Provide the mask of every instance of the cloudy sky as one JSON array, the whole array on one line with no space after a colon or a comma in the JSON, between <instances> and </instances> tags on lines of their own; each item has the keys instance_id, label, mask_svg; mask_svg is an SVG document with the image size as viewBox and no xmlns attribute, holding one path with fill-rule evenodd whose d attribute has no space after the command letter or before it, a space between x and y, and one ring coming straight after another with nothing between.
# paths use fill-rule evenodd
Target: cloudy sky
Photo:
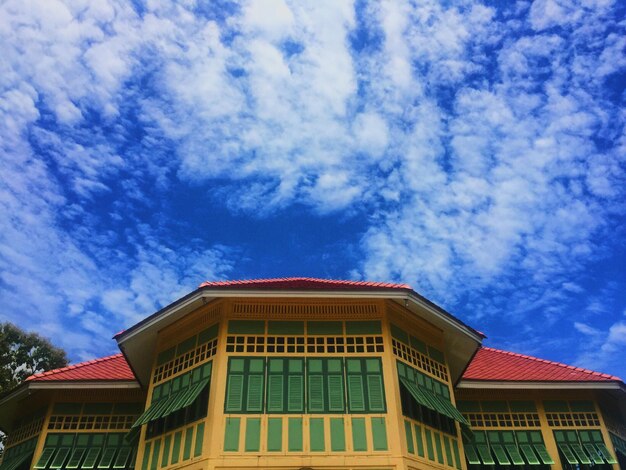
<instances>
[{"instance_id":1,"label":"cloudy sky","mask_svg":"<svg viewBox=\"0 0 626 470\"><path fill-rule=\"evenodd\" d=\"M0 318L42 333L68 350L73 362L115 352L111 335L195 288L203 280L304 276L405 282L489 336L485 344L626 376L626 135L626 3L615 0L509 2L328 0L307 3L262 0L246 3L223 1L8 0L0 7Z\"/></svg>"}]
</instances>

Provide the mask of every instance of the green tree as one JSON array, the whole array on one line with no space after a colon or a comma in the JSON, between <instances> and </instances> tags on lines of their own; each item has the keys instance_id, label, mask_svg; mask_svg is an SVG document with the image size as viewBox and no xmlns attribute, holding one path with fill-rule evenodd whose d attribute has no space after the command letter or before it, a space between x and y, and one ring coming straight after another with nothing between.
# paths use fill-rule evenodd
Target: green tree
<instances>
[{"instance_id":1,"label":"green tree","mask_svg":"<svg viewBox=\"0 0 626 470\"><path fill-rule=\"evenodd\" d=\"M67 353L62 349L54 346L46 339L35 333L29 333L10 323L0 323L0 394L12 389L21 383L24 379L33 374L66 366L68 362Z\"/></svg>"},{"instance_id":2,"label":"green tree","mask_svg":"<svg viewBox=\"0 0 626 470\"><path fill-rule=\"evenodd\" d=\"M66 366L68 362L67 353L62 349L54 346L46 339L35 333L29 333L10 323L0 323L0 395L14 388L30 375L49 370ZM0 431L0 458L2 455L6 437Z\"/></svg>"}]
</instances>

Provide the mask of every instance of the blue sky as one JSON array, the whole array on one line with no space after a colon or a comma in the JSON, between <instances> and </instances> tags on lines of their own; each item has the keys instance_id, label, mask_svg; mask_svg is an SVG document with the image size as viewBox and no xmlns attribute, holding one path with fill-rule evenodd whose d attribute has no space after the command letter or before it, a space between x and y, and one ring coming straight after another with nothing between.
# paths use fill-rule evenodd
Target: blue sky
<instances>
[{"instance_id":1,"label":"blue sky","mask_svg":"<svg viewBox=\"0 0 626 470\"><path fill-rule=\"evenodd\" d=\"M202 280L305 276L405 282L489 336L485 344L626 376L626 248L625 244L626 176L626 6L617 0L486 2L419 1L235 2L75 0L9 0L0 4L0 317L53 338L76 361L114 352L111 335L195 288Z\"/></svg>"}]
</instances>

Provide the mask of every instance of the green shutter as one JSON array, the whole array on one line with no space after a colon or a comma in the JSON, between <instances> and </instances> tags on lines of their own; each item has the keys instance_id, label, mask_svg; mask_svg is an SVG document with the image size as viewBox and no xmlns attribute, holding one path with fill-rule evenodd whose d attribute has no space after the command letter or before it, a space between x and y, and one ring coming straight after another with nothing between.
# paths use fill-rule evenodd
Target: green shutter
<instances>
[{"instance_id":1,"label":"green shutter","mask_svg":"<svg viewBox=\"0 0 626 470\"><path fill-rule=\"evenodd\" d=\"M193 441L192 443L193 435L193 427L188 427L185 432L185 439L183 451L183 460L189 460L191 457L191 452Z\"/></svg>"},{"instance_id":2,"label":"green shutter","mask_svg":"<svg viewBox=\"0 0 626 470\"><path fill-rule=\"evenodd\" d=\"M268 418L267 446L267 451L282 451L282 418Z\"/></svg>"},{"instance_id":3,"label":"green shutter","mask_svg":"<svg viewBox=\"0 0 626 470\"><path fill-rule=\"evenodd\" d=\"M153 442L152 454L150 464L150 469L152 470L156 470L158 463L158 458L160 451L160 444L161 444L160 440L157 440ZM102 457L98 466L99 469L102 462ZM104 452L103 454L103 459L104 457Z\"/></svg>"},{"instance_id":4,"label":"green shutter","mask_svg":"<svg viewBox=\"0 0 626 470\"><path fill-rule=\"evenodd\" d=\"M151 450L151 442L149 442L145 444L143 457L142 462L142 470L147 470L149 466L149 462Z\"/></svg>"},{"instance_id":5,"label":"green shutter","mask_svg":"<svg viewBox=\"0 0 626 470\"><path fill-rule=\"evenodd\" d=\"M498 444L492 444L491 447L492 450L495 455L499 465L509 465L512 463L511 462L508 458L506 453L502 445Z\"/></svg>"},{"instance_id":6,"label":"green shutter","mask_svg":"<svg viewBox=\"0 0 626 470\"><path fill-rule=\"evenodd\" d=\"M347 379L349 412L365 412L365 401L363 379L362 375L348 375Z\"/></svg>"},{"instance_id":7,"label":"green shutter","mask_svg":"<svg viewBox=\"0 0 626 470\"><path fill-rule=\"evenodd\" d=\"M351 422L352 422L353 451L367 451L367 445L365 423L365 418L352 418Z\"/></svg>"},{"instance_id":8,"label":"green shutter","mask_svg":"<svg viewBox=\"0 0 626 470\"><path fill-rule=\"evenodd\" d=\"M48 465L52 458L56 449L54 448L46 447L43 451L38 461L33 468L38 469L45 469Z\"/></svg>"},{"instance_id":9,"label":"green shutter","mask_svg":"<svg viewBox=\"0 0 626 470\"><path fill-rule=\"evenodd\" d=\"M288 420L288 449L290 452L299 451L303 451L303 422L302 418L290 417Z\"/></svg>"},{"instance_id":10,"label":"green shutter","mask_svg":"<svg viewBox=\"0 0 626 470\"><path fill-rule=\"evenodd\" d=\"M382 376L378 375L368 375L367 378L369 408L368 411L371 412L385 412L385 403L384 396L383 381Z\"/></svg>"},{"instance_id":11,"label":"green shutter","mask_svg":"<svg viewBox=\"0 0 626 470\"><path fill-rule=\"evenodd\" d=\"M584 443L583 446L587 451L594 463L595 464L603 464L604 462L602 456L594 445L590 443Z\"/></svg>"},{"instance_id":12,"label":"green shutter","mask_svg":"<svg viewBox=\"0 0 626 470\"><path fill-rule=\"evenodd\" d=\"M342 375L328 375L327 379L328 387L328 411L333 412L343 412L345 408L344 401L344 380Z\"/></svg>"},{"instance_id":13,"label":"green shutter","mask_svg":"<svg viewBox=\"0 0 626 470\"><path fill-rule=\"evenodd\" d=\"M527 462L531 465L540 465L541 463L537 457L530 444L520 444L520 449L526 459Z\"/></svg>"},{"instance_id":14,"label":"green shutter","mask_svg":"<svg viewBox=\"0 0 626 470\"><path fill-rule=\"evenodd\" d=\"M226 421L224 441L224 451L238 451L239 445L240 418L227 418Z\"/></svg>"},{"instance_id":15,"label":"green shutter","mask_svg":"<svg viewBox=\"0 0 626 470\"><path fill-rule=\"evenodd\" d=\"M248 376L247 399L247 406L246 408L248 412L262 412L263 410L264 375L253 374Z\"/></svg>"},{"instance_id":16,"label":"green shutter","mask_svg":"<svg viewBox=\"0 0 626 470\"><path fill-rule=\"evenodd\" d=\"M465 455L469 464L472 465L481 465L481 461L478 455L476 448L471 444L464 444L464 449Z\"/></svg>"},{"instance_id":17,"label":"green shutter","mask_svg":"<svg viewBox=\"0 0 626 470\"><path fill-rule=\"evenodd\" d=\"M248 418L246 421L245 446L245 451L250 452L258 452L260 449L260 434L261 422L260 418Z\"/></svg>"},{"instance_id":18,"label":"green shutter","mask_svg":"<svg viewBox=\"0 0 626 470\"><path fill-rule=\"evenodd\" d=\"M452 451L449 438L445 435L443 436L444 448L447 462L448 466L454 466L453 456L452 455Z\"/></svg>"},{"instance_id":19,"label":"green shutter","mask_svg":"<svg viewBox=\"0 0 626 470\"><path fill-rule=\"evenodd\" d=\"M77 469L83 456L85 453L86 449L84 448L75 448L72 452L69 460L66 466L67 469Z\"/></svg>"},{"instance_id":20,"label":"green shutter","mask_svg":"<svg viewBox=\"0 0 626 470\"><path fill-rule=\"evenodd\" d=\"M128 460L132 452L132 447L123 446L120 450L116 459L113 465L113 469L121 469L125 468Z\"/></svg>"},{"instance_id":21,"label":"green shutter","mask_svg":"<svg viewBox=\"0 0 626 470\"><path fill-rule=\"evenodd\" d=\"M205 423L199 423L196 427L196 431L194 451L194 457L199 457L202 453L203 447L204 431Z\"/></svg>"},{"instance_id":22,"label":"green shutter","mask_svg":"<svg viewBox=\"0 0 626 470\"><path fill-rule=\"evenodd\" d=\"M534 449L537 453L542 461L545 465L554 465L554 461L547 450L544 444L534 444Z\"/></svg>"},{"instance_id":23,"label":"green shutter","mask_svg":"<svg viewBox=\"0 0 626 470\"><path fill-rule=\"evenodd\" d=\"M405 427L405 433L408 453L413 454L415 453L414 441L413 436L411 423L409 421L405 421L404 423Z\"/></svg>"},{"instance_id":24,"label":"green shutter","mask_svg":"<svg viewBox=\"0 0 626 470\"><path fill-rule=\"evenodd\" d=\"M483 463L483 464L488 465L495 465L495 461L493 458L488 445L486 444L477 444L476 447Z\"/></svg>"},{"instance_id":25,"label":"green shutter","mask_svg":"<svg viewBox=\"0 0 626 470\"><path fill-rule=\"evenodd\" d=\"M288 403L287 412L304 412L304 377L301 375L289 375L288 380Z\"/></svg>"},{"instance_id":26,"label":"green shutter","mask_svg":"<svg viewBox=\"0 0 626 470\"><path fill-rule=\"evenodd\" d=\"M62 468L70 452L70 448L66 447L63 447L58 449L56 454L50 465L50 469L58 469Z\"/></svg>"},{"instance_id":27,"label":"green shutter","mask_svg":"<svg viewBox=\"0 0 626 470\"><path fill-rule=\"evenodd\" d=\"M457 469L461 470L462 467L460 455L459 446L456 439L452 439L453 450L455 458L455 465Z\"/></svg>"},{"instance_id":28,"label":"green shutter","mask_svg":"<svg viewBox=\"0 0 626 470\"><path fill-rule=\"evenodd\" d=\"M427 455L429 460L434 461L435 461L435 454L433 445L432 434L431 430L425 428L424 431L426 443Z\"/></svg>"},{"instance_id":29,"label":"green shutter","mask_svg":"<svg viewBox=\"0 0 626 470\"><path fill-rule=\"evenodd\" d=\"M525 464L521 454L520 451L516 445L512 444L505 444L505 446L504 446L514 465L523 465Z\"/></svg>"},{"instance_id":30,"label":"green shutter","mask_svg":"<svg viewBox=\"0 0 626 470\"><path fill-rule=\"evenodd\" d=\"M161 457L161 466L162 468L166 467L169 463L169 456L171 444L171 436L167 435L164 439L163 443L164 441L163 449Z\"/></svg>"},{"instance_id":31,"label":"green shutter","mask_svg":"<svg viewBox=\"0 0 626 470\"><path fill-rule=\"evenodd\" d=\"M580 444L570 443L570 447L573 451L581 464L589 465L592 463L589 457Z\"/></svg>"},{"instance_id":32,"label":"green shutter","mask_svg":"<svg viewBox=\"0 0 626 470\"><path fill-rule=\"evenodd\" d=\"M345 437L344 418L331 418L330 421L331 447L331 451L345 451Z\"/></svg>"},{"instance_id":33,"label":"green shutter","mask_svg":"<svg viewBox=\"0 0 626 470\"><path fill-rule=\"evenodd\" d=\"M227 388L225 413L234 412L241 412L243 409L243 387L244 379L243 375L230 375L229 373Z\"/></svg>"},{"instance_id":34,"label":"green shutter","mask_svg":"<svg viewBox=\"0 0 626 470\"><path fill-rule=\"evenodd\" d=\"M113 461L115 457L116 452L117 448L109 447L105 448L97 468L100 469L108 469L112 467ZM155 444L155 448L157 447Z\"/></svg>"},{"instance_id":35,"label":"green shutter","mask_svg":"<svg viewBox=\"0 0 626 470\"><path fill-rule=\"evenodd\" d=\"M372 417L371 420L372 440L373 444L373 450L377 451L381 451L388 450L387 436L386 429L385 418L379 417Z\"/></svg>"},{"instance_id":36,"label":"green shutter","mask_svg":"<svg viewBox=\"0 0 626 470\"><path fill-rule=\"evenodd\" d=\"M83 469L91 469L95 468L96 461L101 452L101 448L90 448L87 452L85 459L81 467Z\"/></svg>"},{"instance_id":37,"label":"green shutter","mask_svg":"<svg viewBox=\"0 0 626 470\"><path fill-rule=\"evenodd\" d=\"M284 378L282 374L280 375L273 374L268 376L268 388L267 409L268 413L277 412L283 412L284 397L284 393L283 389L284 385Z\"/></svg>"},{"instance_id":38,"label":"green shutter","mask_svg":"<svg viewBox=\"0 0 626 470\"><path fill-rule=\"evenodd\" d=\"M422 436L422 432L421 428L418 424L414 424L414 427L416 440L418 456L423 457L425 456L424 447Z\"/></svg>"},{"instance_id":39,"label":"green shutter","mask_svg":"<svg viewBox=\"0 0 626 470\"><path fill-rule=\"evenodd\" d=\"M310 436L310 451L325 451L324 430L324 418L310 418L309 424Z\"/></svg>"},{"instance_id":40,"label":"green shutter","mask_svg":"<svg viewBox=\"0 0 626 470\"><path fill-rule=\"evenodd\" d=\"M558 444L557 444L559 449L564 457L568 463L572 465L576 465L579 463L575 455L567 443L560 443Z\"/></svg>"},{"instance_id":41,"label":"green shutter","mask_svg":"<svg viewBox=\"0 0 626 470\"><path fill-rule=\"evenodd\" d=\"M441 437L439 433L437 432L433 432L433 435L435 446L437 458L437 461L442 464L444 463L443 452L441 441Z\"/></svg>"},{"instance_id":42,"label":"green shutter","mask_svg":"<svg viewBox=\"0 0 626 470\"><path fill-rule=\"evenodd\" d=\"M324 412L324 381L322 375L309 375L308 380L308 411L313 413L320 412Z\"/></svg>"},{"instance_id":43,"label":"green shutter","mask_svg":"<svg viewBox=\"0 0 626 470\"><path fill-rule=\"evenodd\" d=\"M596 441L595 445L598 450L607 463L612 465L618 463L616 459L613 456L605 445L604 443L597 443Z\"/></svg>"},{"instance_id":44,"label":"green shutter","mask_svg":"<svg viewBox=\"0 0 626 470\"><path fill-rule=\"evenodd\" d=\"M178 463L180 456L180 452L182 436L182 431L179 431L174 434L174 439L173 443L171 459L170 460L172 464Z\"/></svg>"}]
</instances>

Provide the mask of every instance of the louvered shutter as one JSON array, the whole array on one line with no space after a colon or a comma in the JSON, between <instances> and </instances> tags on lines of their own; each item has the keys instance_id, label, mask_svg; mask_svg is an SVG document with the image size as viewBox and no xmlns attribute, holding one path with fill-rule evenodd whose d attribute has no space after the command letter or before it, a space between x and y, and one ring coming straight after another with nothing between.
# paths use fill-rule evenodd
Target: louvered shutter
<instances>
[{"instance_id":1,"label":"louvered shutter","mask_svg":"<svg viewBox=\"0 0 626 470\"><path fill-rule=\"evenodd\" d=\"M249 374L248 379L246 411L251 412L262 412L263 410L264 375L258 374Z\"/></svg>"},{"instance_id":2,"label":"louvered shutter","mask_svg":"<svg viewBox=\"0 0 626 470\"><path fill-rule=\"evenodd\" d=\"M308 375L308 408L309 412L324 412L324 386L323 375L319 374L320 375Z\"/></svg>"},{"instance_id":3,"label":"louvered shutter","mask_svg":"<svg viewBox=\"0 0 626 470\"><path fill-rule=\"evenodd\" d=\"M373 412L384 412L385 410L384 392L383 385L383 380L381 375L376 375L368 374L367 378L367 382L368 402L369 407L368 411Z\"/></svg>"},{"instance_id":4,"label":"louvered shutter","mask_svg":"<svg viewBox=\"0 0 626 470\"><path fill-rule=\"evenodd\" d=\"M349 406L350 412L365 412L365 400L364 391L363 376L354 374L352 375L348 375L347 379L348 385L348 396Z\"/></svg>"},{"instance_id":5,"label":"louvered shutter","mask_svg":"<svg viewBox=\"0 0 626 470\"><path fill-rule=\"evenodd\" d=\"M273 374L268 376L268 391L267 406L268 412L283 412L284 394L284 378L282 374Z\"/></svg>"},{"instance_id":6,"label":"louvered shutter","mask_svg":"<svg viewBox=\"0 0 626 470\"><path fill-rule=\"evenodd\" d=\"M225 412L239 412L243 411L243 392L244 376L240 374L229 374L228 380L226 398L226 403Z\"/></svg>"},{"instance_id":7,"label":"louvered shutter","mask_svg":"<svg viewBox=\"0 0 626 470\"><path fill-rule=\"evenodd\" d=\"M288 378L288 412L304 412L304 377L301 375L290 375Z\"/></svg>"},{"instance_id":8,"label":"louvered shutter","mask_svg":"<svg viewBox=\"0 0 626 470\"><path fill-rule=\"evenodd\" d=\"M337 375L339 374L331 375L329 374L327 377L328 393L328 410L332 412L344 412L344 382L343 375Z\"/></svg>"}]
</instances>

